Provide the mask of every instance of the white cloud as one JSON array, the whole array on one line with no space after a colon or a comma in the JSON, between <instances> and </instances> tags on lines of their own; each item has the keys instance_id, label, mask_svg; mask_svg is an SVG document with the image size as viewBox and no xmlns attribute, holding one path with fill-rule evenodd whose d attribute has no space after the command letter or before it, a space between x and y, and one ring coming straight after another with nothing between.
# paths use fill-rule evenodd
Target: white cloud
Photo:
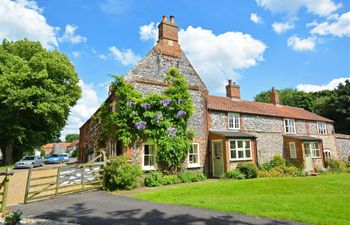
<instances>
[{"instance_id":1,"label":"white cloud","mask_svg":"<svg viewBox=\"0 0 350 225\"><path fill-rule=\"evenodd\" d=\"M272 24L272 27L275 32L278 33L278 34L283 33L294 28L294 24L290 22L276 22Z\"/></svg>"},{"instance_id":2,"label":"white cloud","mask_svg":"<svg viewBox=\"0 0 350 225\"><path fill-rule=\"evenodd\" d=\"M339 37L350 36L350 12L346 12L340 16L336 14L328 18L329 21L324 22L319 24L315 22L312 24L308 24L311 26L316 26L309 32L313 34L324 35L331 35Z\"/></svg>"},{"instance_id":3,"label":"white cloud","mask_svg":"<svg viewBox=\"0 0 350 225\"><path fill-rule=\"evenodd\" d=\"M114 46L113 46L109 48L110 52L111 52L115 59L121 63L126 66L129 65L133 65L137 63L141 58L140 56L135 54L131 49L121 50Z\"/></svg>"},{"instance_id":4,"label":"white cloud","mask_svg":"<svg viewBox=\"0 0 350 225\"><path fill-rule=\"evenodd\" d=\"M248 34L244 34L240 32L228 32L216 35L210 30L204 29L200 27L195 27L189 26L186 30L182 29L179 32L179 41L183 50L186 54L194 67L208 86L211 91L223 93L227 78L237 80L240 76L237 70L248 68L256 65L258 62L263 60L263 54L267 48L266 44L260 41L255 39ZM140 38L144 40L156 41L158 37L157 35L158 32L154 22L140 27ZM148 27L143 29L146 32L141 32L141 27Z\"/></svg>"},{"instance_id":5,"label":"white cloud","mask_svg":"<svg viewBox=\"0 0 350 225\"><path fill-rule=\"evenodd\" d=\"M340 83L345 83L346 80L350 80L350 77L345 77L341 78L337 78L332 80L328 83L323 85L304 84L301 84L297 85L297 89L302 91L309 92L315 92L323 90L332 90L336 88Z\"/></svg>"},{"instance_id":6,"label":"white cloud","mask_svg":"<svg viewBox=\"0 0 350 225\"><path fill-rule=\"evenodd\" d=\"M287 45L296 51L301 51L299 52L308 51L313 51L315 48L317 39L314 37L310 37L303 39L295 35L292 35L287 41Z\"/></svg>"},{"instance_id":7,"label":"white cloud","mask_svg":"<svg viewBox=\"0 0 350 225\"><path fill-rule=\"evenodd\" d=\"M0 41L6 38L13 41L25 38L32 40L39 41L45 47L50 49L54 48L58 46L56 35L57 28L51 26L47 23L46 19L42 14L42 9L40 9L35 1L25 0L16 1L4 0L0 0Z\"/></svg>"},{"instance_id":8,"label":"white cloud","mask_svg":"<svg viewBox=\"0 0 350 225\"><path fill-rule=\"evenodd\" d=\"M217 92L223 93L226 81L228 78L235 80L239 77L237 70L251 67L256 65L258 61L263 61L263 54L267 47L263 42L255 39L248 34L244 34L240 32L227 32L222 34L216 35L210 30L204 29L200 27L194 28L190 26L185 30L180 30L179 35L180 41L182 48L189 58L194 67L201 76L210 89Z\"/></svg>"},{"instance_id":9,"label":"white cloud","mask_svg":"<svg viewBox=\"0 0 350 225\"><path fill-rule=\"evenodd\" d=\"M77 44L82 43L87 41L87 38L83 36L76 34L76 30L78 29L78 26L69 24L67 24L65 28L64 34L62 36L58 38L59 42L68 42L73 44Z\"/></svg>"},{"instance_id":10,"label":"white cloud","mask_svg":"<svg viewBox=\"0 0 350 225\"><path fill-rule=\"evenodd\" d=\"M158 32L157 25L153 22L149 23L151 24L141 26L139 29L140 39L144 41L153 40L154 44L157 41L158 37Z\"/></svg>"},{"instance_id":11,"label":"white cloud","mask_svg":"<svg viewBox=\"0 0 350 225\"><path fill-rule=\"evenodd\" d=\"M255 13L251 13L250 16L250 20L255 23L258 24L263 22L263 20L260 16Z\"/></svg>"},{"instance_id":12,"label":"white cloud","mask_svg":"<svg viewBox=\"0 0 350 225\"><path fill-rule=\"evenodd\" d=\"M101 54L97 56L102 60L106 60L107 58L104 54Z\"/></svg>"},{"instance_id":13,"label":"white cloud","mask_svg":"<svg viewBox=\"0 0 350 225\"><path fill-rule=\"evenodd\" d=\"M73 133L79 133L79 129L93 114L99 107L101 103L101 102L96 93L94 89L92 84L87 84L82 80L79 81L79 86L81 87L82 91L82 96L78 101L76 105L71 108L70 115L67 124L64 129L61 133L61 137L65 137L66 134Z\"/></svg>"},{"instance_id":14,"label":"white cloud","mask_svg":"<svg viewBox=\"0 0 350 225\"><path fill-rule=\"evenodd\" d=\"M259 6L264 8L274 13L287 13L290 15L296 14L301 8L306 8L307 11L313 14L320 16L327 16L333 13L343 5L341 3L337 4L335 1L331 0L256 0L256 1Z\"/></svg>"},{"instance_id":15,"label":"white cloud","mask_svg":"<svg viewBox=\"0 0 350 225\"><path fill-rule=\"evenodd\" d=\"M72 53L73 57L77 58L78 57L82 54L81 53L77 51L73 51Z\"/></svg>"}]
</instances>

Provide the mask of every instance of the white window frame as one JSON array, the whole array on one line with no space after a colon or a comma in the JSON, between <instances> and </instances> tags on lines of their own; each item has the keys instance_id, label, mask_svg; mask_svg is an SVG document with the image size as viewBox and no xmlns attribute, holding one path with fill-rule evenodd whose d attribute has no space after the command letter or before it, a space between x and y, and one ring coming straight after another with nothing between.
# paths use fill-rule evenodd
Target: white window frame
<instances>
[{"instance_id":1,"label":"white window frame","mask_svg":"<svg viewBox=\"0 0 350 225\"><path fill-rule=\"evenodd\" d=\"M295 142L289 142L289 146L290 156L291 159L296 159L297 157L296 146Z\"/></svg>"},{"instance_id":2,"label":"white window frame","mask_svg":"<svg viewBox=\"0 0 350 225\"><path fill-rule=\"evenodd\" d=\"M284 130L286 134L296 134L295 120L294 119L286 118L283 121L284 126ZM288 132L287 130L288 127Z\"/></svg>"},{"instance_id":3,"label":"white window frame","mask_svg":"<svg viewBox=\"0 0 350 225\"><path fill-rule=\"evenodd\" d=\"M310 148L310 153L313 159L314 158L321 158L321 154L320 143L316 141L316 142L314 141L307 141L309 142L304 142L304 148L306 148L305 144L309 144ZM319 156L317 156L315 155L315 151L318 151L319 152ZM317 142L318 147L319 148L314 148L314 144L316 144Z\"/></svg>"},{"instance_id":4,"label":"white window frame","mask_svg":"<svg viewBox=\"0 0 350 225\"><path fill-rule=\"evenodd\" d=\"M116 153L116 149L117 145L116 147L117 144L115 140L111 139L109 145L110 143L110 157L115 157L117 155Z\"/></svg>"},{"instance_id":5,"label":"white window frame","mask_svg":"<svg viewBox=\"0 0 350 225\"><path fill-rule=\"evenodd\" d=\"M191 168L200 167L200 147L199 143L192 143L192 146L191 147L193 151L193 147L196 146L197 146L197 153L193 153L192 151L192 154L189 150L188 155L188 168ZM190 163L190 155L196 155L197 157L197 162L195 163Z\"/></svg>"},{"instance_id":6,"label":"white window frame","mask_svg":"<svg viewBox=\"0 0 350 225\"><path fill-rule=\"evenodd\" d=\"M236 129L236 130L240 129L240 114L238 113L228 113L228 129Z\"/></svg>"},{"instance_id":7,"label":"white window frame","mask_svg":"<svg viewBox=\"0 0 350 225\"><path fill-rule=\"evenodd\" d=\"M318 134L323 134L323 135L327 134L327 127L325 122L317 122L317 130Z\"/></svg>"},{"instance_id":8,"label":"white window frame","mask_svg":"<svg viewBox=\"0 0 350 225\"><path fill-rule=\"evenodd\" d=\"M148 171L149 170L155 170L156 168L155 154L156 150L156 146L153 144L145 143L143 144L142 145L142 170ZM153 154L147 154L150 155L152 158L153 156L153 162L154 162L152 166L148 165L145 166L144 164L145 162L144 158L145 156L145 147L146 145L151 146L153 146Z\"/></svg>"},{"instance_id":9,"label":"white window frame","mask_svg":"<svg viewBox=\"0 0 350 225\"><path fill-rule=\"evenodd\" d=\"M324 149L323 151L323 155L325 159L330 159L332 157L332 153L330 149Z\"/></svg>"},{"instance_id":10,"label":"white window frame","mask_svg":"<svg viewBox=\"0 0 350 225\"><path fill-rule=\"evenodd\" d=\"M252 141L248 139L229 139L229 160L232 161L241 161L252 160L252 153L253 155L252 146ZM233 158L231 154L231 151L235 150L231 147L231 141L234 141L236 144L236 150L235 148L236 154L236 158ZM246 151L247 149L245 145L247 140L249 143L250 157L246 157ZM238 158L238 151L243 151L243 158ZM238 148L238 142L241 141L243 142L242 148Z\"/></svg>"}]
</instances>

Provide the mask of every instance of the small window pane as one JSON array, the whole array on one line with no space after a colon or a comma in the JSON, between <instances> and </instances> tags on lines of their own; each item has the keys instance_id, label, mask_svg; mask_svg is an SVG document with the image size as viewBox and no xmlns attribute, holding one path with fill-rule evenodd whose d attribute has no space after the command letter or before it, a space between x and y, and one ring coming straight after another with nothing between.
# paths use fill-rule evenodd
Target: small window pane
<instances>
[{"instance_id":1,"label":"small window pane","mask_svg":"<svg viewBox=\"0 0 350 225\"><path fill-rule=\"evenodd\" d=\"M246 150L245 152L246 154L246 158L250 158L251 157L250 152L250 150Z\"/></svg>"},{"instance_id":2,"label":"small window pane","mask_svg":"<svg viewBox=\"0 0 350 225\"><path fill-rule=\"evenodd\" d=\"M238 147L239 148L243 148L243 141L237 141Z\"/></svg>"},{"instance_id":3,"label":"small window pane","mask_svg":"<svg viewBox=\"0 0 350 225\"><path fill-rule=\"evenodd\" d=\"M244 158L243 153L243 151L238 151L238 158Z\"/></svg>"},{"instance_id":4,"label":"small window pane","mask_svg":"<svg viewBox=\"0 0 350 225\"><path fill-rule=\"evenodd\" d=\"M231 141L230 144L230 148L232 149L236 149L236 142L235 141Z\"/></svg>"},{"instance_id":5,"label":"small window pane","mask_svg":"<svg viewBox=\"0 0 350 225\"><path fill-rule=\"evenodd\" d=\"M250 141L245 141L245 148L249 148L250 150Z\"/></svg>"},{"instance_id":6,"label":"small window pane","mask_svg":"<svg viewBox=\"0 0 350 225\"><path fill-rule=\"evenodd\" d=\"M236 159L237 158L236 153L236 151L235 150L231 150L231 158Z\"/></svg>"}]
</instances>

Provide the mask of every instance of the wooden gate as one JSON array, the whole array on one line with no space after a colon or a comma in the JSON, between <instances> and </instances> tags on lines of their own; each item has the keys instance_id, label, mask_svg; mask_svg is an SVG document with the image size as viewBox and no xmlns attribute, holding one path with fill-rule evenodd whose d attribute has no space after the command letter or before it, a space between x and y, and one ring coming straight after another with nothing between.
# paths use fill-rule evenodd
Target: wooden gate
<instances>
[{"instance_id":1,"label":"wooden gate","mask_svg":"<svg viewBox=\"0 0 350 225\"><path fill-rule=\"evenodd\" d=\"M1 212L4 212L5 208L6 210L7 203L7 199L9 184L9 176L13 175L13 171L11 171L8 167L5 172L0 172L0 175L5 177L4 178L3 180L0 184L0 193L1 199L0 203L1 207Z\"/></svg>"},{"instance_id":2,"label":"wooden gate","mask_svg":"<svg viewBox=\"0 0 350 225\"><path fill-rule=\"evenodd\" d=\"M65 166L53 168L29 169L28 174L25 192L24 203L26 204L38 200L46 198L54 197L58 195L67 194L77 192L85 191L93 189L98 189L102 188L103 170L105 163L103 162L93 162L95 163L79 164L72 166Z\"/></svg>"}]
</instances>

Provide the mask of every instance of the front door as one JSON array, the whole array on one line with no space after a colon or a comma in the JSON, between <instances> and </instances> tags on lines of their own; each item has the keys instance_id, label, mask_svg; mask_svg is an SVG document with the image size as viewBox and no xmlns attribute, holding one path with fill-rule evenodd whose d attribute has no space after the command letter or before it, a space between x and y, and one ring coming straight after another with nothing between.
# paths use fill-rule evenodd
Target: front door
<instances>
[{"instance_id":1,"label":"front door","mask_svg":"<svg viewBox=\"0 0 350 225\"><path fill-rule=\"evenodd\" d=\"M213 176L216 177L220 177L224 174L223 161L223 153L222 142L221 140L219 141L212 141L212 152L213 170Z\"/></svg>"},{"instance_id":2,"label":"front door","mask_svg":"<svg viewBox=\"0 0 350 225\"><path fill-rule=\"evenodd\" d=\"M310 170L314 170L312 160L312 152L310 147L310 143L306 142L304 144L305 161L305 170L310 171Z\"/></svg>"}]
</instances>

